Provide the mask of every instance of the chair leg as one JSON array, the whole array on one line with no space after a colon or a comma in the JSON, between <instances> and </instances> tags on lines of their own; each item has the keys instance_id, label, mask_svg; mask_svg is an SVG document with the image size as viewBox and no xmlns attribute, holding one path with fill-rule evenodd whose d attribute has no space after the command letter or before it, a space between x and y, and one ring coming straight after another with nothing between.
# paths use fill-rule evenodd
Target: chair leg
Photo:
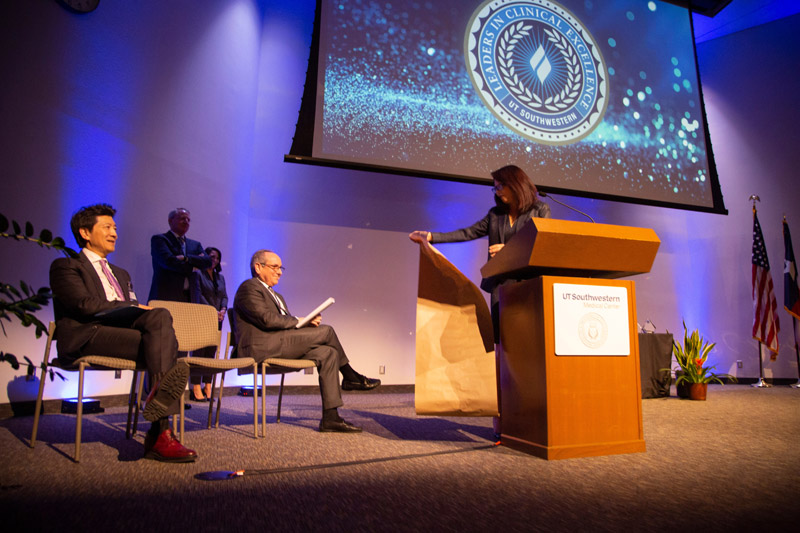
<instances>
[{"instance_id":1,"label":"chair leg","mask_svg":"<svg viewBox=\"0 0 800 533\"><path fill-rule=\"evenodd\" d=\"M137 399L136 392L138 381L138 372L134 370L131 382L131 386L128 401L129 399L129 406L126 427L126 439L131 439L134 434L131 430L134 406ZM138 408L137 410L137 416L138 414Z\"/></svg>"},{"instance_id":2,"label":"chair leg","mask_svg":"<svg viewBox=\"0 0 800 533\"><path fill-rule=\"evenodd\" d=\"M186 389L184 389L184 394L181 395L179 399L180 405L180 441L182 444L184 440L185 422L185 397L184 399ZM188 382L186 386L188 389Z\"/></svg>"},{"instance_id":3,"label":"chair leg","mask_svg":"<svg viewBox=\"0 0 800 533\"><path fill-rule=\"evenodd\" d=\"M133 429L132 431L134 435L136 434L138 427L139 412L142 405L142 399L145 380L147 374L142 374L138 379L138 387L136 395L136 401L134 411Z\"/></svg>"},{"instance_id":4,"label":"chair leg","mask_svg":"<svg viewBox=\"0 0 800 533\"><path fill-rule=\"evenodd\" d=\"M284 386L284 382L285 374L281 373L281 379L278 398L277 409L276 423L280 423L280 416L282 400L282 395Z\"/></svg>"},{"instance_id":5,"label":"chair leg","mask_svg":"<svg viewBox=\"0 0 800 533\"><path fill-rule=\"evenodd\" d=\"M46 380L48 376L47 369L47 364L43 364L39 390L35 406L34 422L33 425L30 443L30 447L34 449L38 431L38 425L40 420L40 416L43 400L43 393Z\"/></svg>"},{"instance_id":6,"label":"chair leg","mask_svg":"<svg viewBox=\"0 0 800 533\"><path fill-rule=\"evenodd\" d=\"M83 401L84 374L86 363L80 363L79 368L78 402L77 409L77 415L75 439L75 455L74 457L76 462L80 462L81 433L82 429Z\"/></svg>"},{"instance_id":7,"label":"chair leg","mask_svg":"<svg viewBox=\"0 0 800 533\"><path fill-rule=\"evenodd\" d=\"M216 381L216 374L212 374L212 386L210 395L209 400L209 405L207 425L207 429L210 429L212 424L212 418L214 403L215 403L214 398L215 389ZM220 398L216 399L218 403L221 399L221 390L220 392Z\"/></svg>"},{"instance_id":8,"label":"chair leg","mask_svg":"<svg viewBox=\"0 0 800 533\"><path fill-rule=\"evenodd\" d=\"M258 412L257 401L257 368L255 364L253 367L253 392L254 390L253 399L253 416L254 434L254 438L259 439L257 416Z\"/></svg>"},{"instance_id":9,"label":"chair leg","mask_svg":"<svg viewBox=\"0 0 800 533\"><path fill-rule=\"evenodd\" d=\"M225 372L222 372L220 381L220 385L218 394L219 398L218 398L216 411L215 418L215 428L219 428L220 412L222 400L222 393L224 389Z\"/></svg>"},{"instance_id":10,"label":"chair leg","mask_svg":"<svg viewBox=\"0 0 800 533\"><path fill-rule=\"evenodd\" d=\"M265 371L266 365L262 363L261 368L261 399L262 421L262 436L266 438L266 388L265 384L266 370ZM253 392L256 394L256 391Z\"/></svg>"}]
</instances>

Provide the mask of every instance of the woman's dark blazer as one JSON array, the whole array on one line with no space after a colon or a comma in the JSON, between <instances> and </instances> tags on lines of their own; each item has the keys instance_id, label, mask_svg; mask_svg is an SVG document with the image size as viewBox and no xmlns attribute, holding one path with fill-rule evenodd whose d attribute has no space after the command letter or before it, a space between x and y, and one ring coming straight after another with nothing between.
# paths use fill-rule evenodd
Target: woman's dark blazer
<instances>
[{"instance_id":1,"label":"woman's dark blazer","mask_svg":"<svg viewBox=\"0 0 800 533\"><path fill-rule=\"evenodd\" d=\"M225 278L219 273L215 273L219 281L215 283L205 270L196 270L190 274L190 294L192 303L198 303L210 305L214 307L218 310L226 309L228 304L228 298L226 289Z\"/></svg>"},{"instance_id":2,"label":"woman's dark blazer","mask_svg":"<svg viewBox=\"0 0 800 533\"><path fill-rule=\"evenodd\" d=\"M509 227L508 213L497 206L490 209L486 216L469 227L446 233L431 233L433 243L463 242L489 236L489 246L496 244L504 244L523 227L527 224L531 217L550 218L550 209L548 204L539 201L528 211L520 215L513 227Z\"/></svg>"}]
</instances>

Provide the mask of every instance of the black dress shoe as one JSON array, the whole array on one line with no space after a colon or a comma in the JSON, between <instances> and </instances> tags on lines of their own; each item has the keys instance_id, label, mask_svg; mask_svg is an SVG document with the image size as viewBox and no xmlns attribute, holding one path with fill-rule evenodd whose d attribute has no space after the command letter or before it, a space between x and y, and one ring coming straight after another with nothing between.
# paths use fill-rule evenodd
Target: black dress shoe
<instances>
[{"instance_id":1,"label":"black dress shoe","mask_svg":"<svg viewBox=\"0 0 800 533\"><path fill-rule=\"evenodd\" d=\"M331 421L321 420L319 428L319 432L336 432L353 433L362 432L362 428L351 424L342 419L335 421Z\"/></svg>"},{"instance_id":2,"label":"black dress shoe","mask_svg":"<svg viewBox=\"0 0 800 533\"><path fill-rule=\"evenodd\" d=\"M207 402L208 400L209 399L204 396L202 397L198 397L195 395L193 390L191 390L190 393L190 400L196 402Z\"/></svg>"},{"instance_id":3,"label":"black dress shoe","mask_svg":"<svg viewBox=\"0 0 800 533\"><path fill-rule=\"evenodd\" d=\"M350 391L357 390L365 391L367 390L371 390L377 387L381 384L381 380L377 379L369 378L360 374L357 381L343 380L342 383L342 390Z\"/></svg>"}]
</instances>

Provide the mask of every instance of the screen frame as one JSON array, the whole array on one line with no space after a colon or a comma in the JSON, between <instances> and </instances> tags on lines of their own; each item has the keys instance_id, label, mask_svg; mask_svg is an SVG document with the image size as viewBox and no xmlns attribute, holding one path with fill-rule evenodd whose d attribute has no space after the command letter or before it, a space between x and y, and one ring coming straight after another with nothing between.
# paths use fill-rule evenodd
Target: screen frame
<instances>
[{"instance_id":1,"label":"screen frame","mask_svg":"<svg viewBox=\"0 0 800 533\"><path fill-rule=\"evenodd\" d=\"M405 176L475 184L493 185L492 177L480 178L470 176L432 172L406 168L314 157L312 152L315 135L315 118L318 94L324 88L319 85L319 58L321 23L322 0L316 0L315 15L306 79L294 136L289 153L284 155L284 162ZM686 9L689 20L696 76L698 81L698 91L706 148L710 185L713 204L709 206L698 205L619 195L542 185L537 184L537 188L542 191L561 195L626 203L726 215L729 211L725 208L708 125L706 108L694 34L694 23L691 10L687 7L681 6ZM657 0L675 5L678 3L667 0Z\"/></svg>"}]
</instances>

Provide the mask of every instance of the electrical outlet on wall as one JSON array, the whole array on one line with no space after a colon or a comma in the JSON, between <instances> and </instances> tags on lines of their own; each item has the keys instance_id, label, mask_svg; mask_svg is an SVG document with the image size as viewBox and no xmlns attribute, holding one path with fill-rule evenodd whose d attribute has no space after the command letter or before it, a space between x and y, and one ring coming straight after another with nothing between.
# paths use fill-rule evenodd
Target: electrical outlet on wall
<instances>
[{"instance_id":1,"label":"electrical outlet on wall","mask_svg":"<svg viewBox=\"0 0 800 533\"><path fill-rule=\"evenodd\" d=\"M115 379L121 379L121 370L115 370L115 376L114 374Z\"/></svg>"},{"instance_id":2,"label":"electrical outlet on wall","mask_svg":"<svg viewBox=\"0 0 800 533\"><path fill-rule=\"evenodd\" d=\"M313 374L314 367L309 367L304 369L304 374L308 375Z\"/></svg>"},{"instance_id":3,"label":"electrical outlet on wall","mask_svg":"<svg viewBox=\"0 0 800 533\"><path fill-rule=\"evenodd\" d=\"M736 363L736 365L738 369L742 369L743 368L743 364L742 360L737 360Z\"/></svg>"},{"instance_id":4,"label":"electrical outlet on wall","mask_svg":"<svg viewBox=\"0 0 800 533\"><path fill-rule=\"evenodd\" d=\"M380 375L384 375L385 373L385 365L380 365L379 368L379 373Z\"/></svg>"}]
</instances>

